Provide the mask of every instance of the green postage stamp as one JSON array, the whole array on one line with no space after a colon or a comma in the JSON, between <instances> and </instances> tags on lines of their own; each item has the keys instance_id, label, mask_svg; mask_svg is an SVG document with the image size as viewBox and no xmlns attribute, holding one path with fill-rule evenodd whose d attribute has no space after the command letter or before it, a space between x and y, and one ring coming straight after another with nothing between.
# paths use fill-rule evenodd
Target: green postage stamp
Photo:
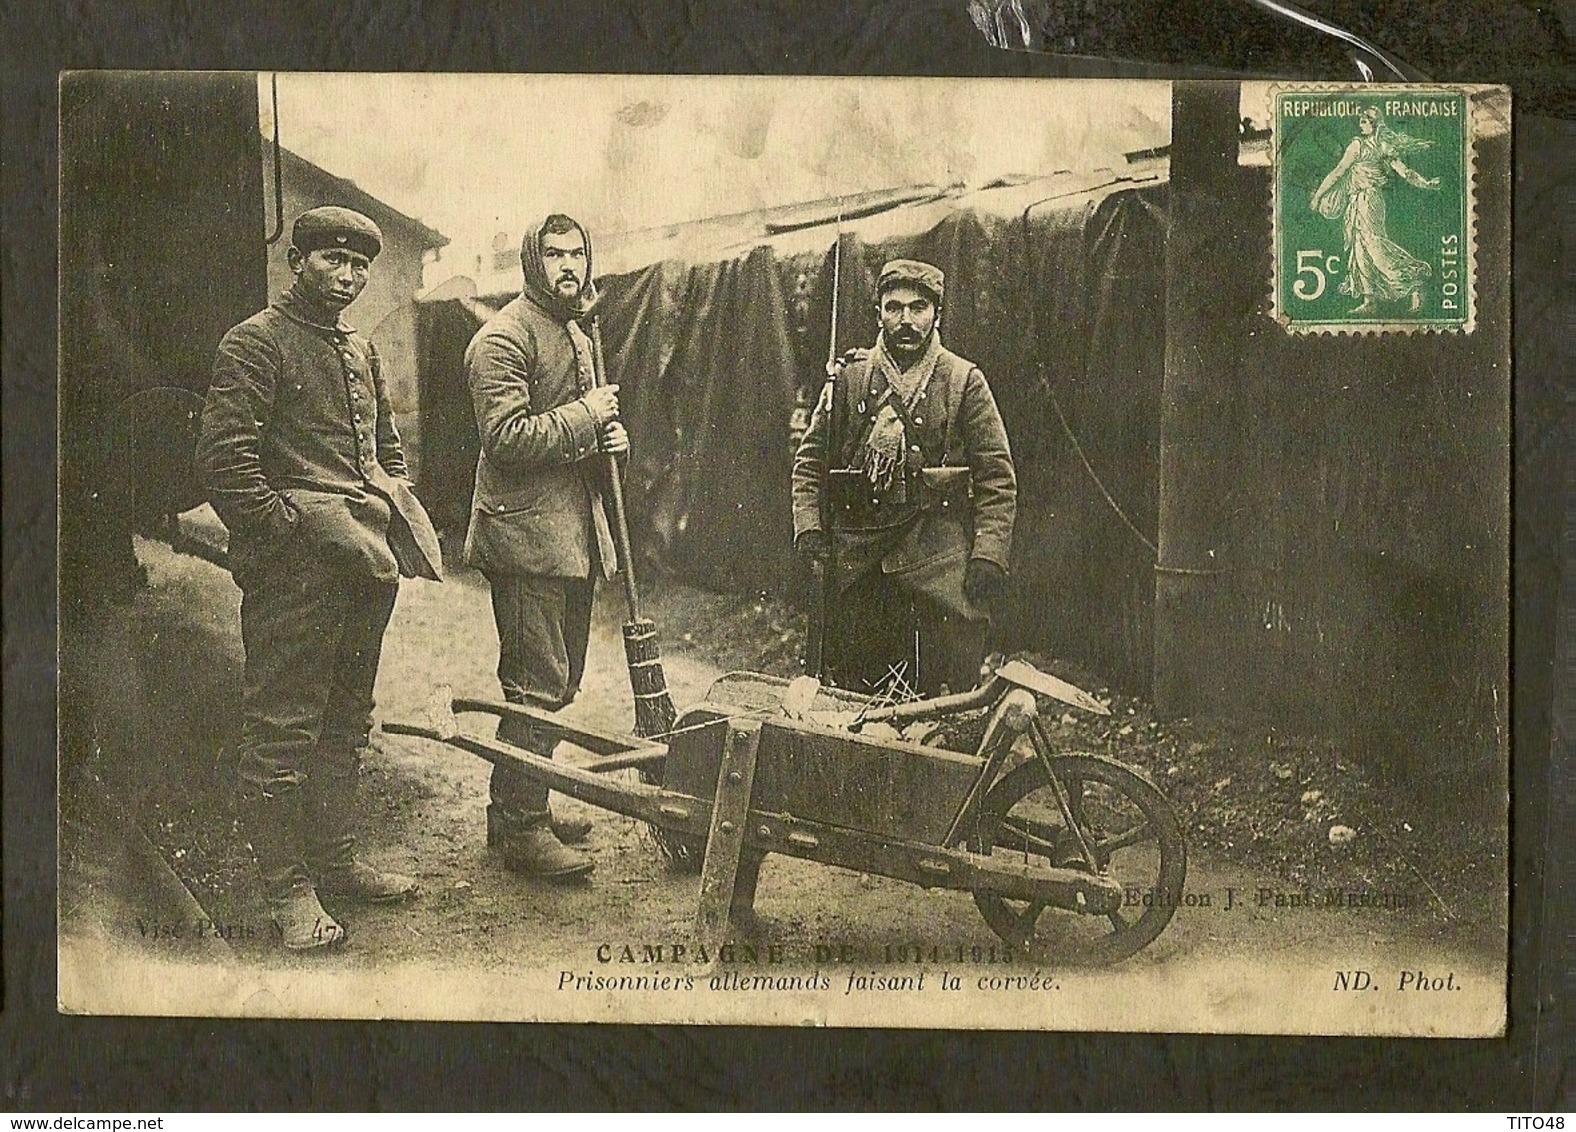
<instances>
[{"instance_id":1,"label":"green postage stamp","mask_svg":"<svg viewBox=\"0 0 1576 1132\"><path fill-rule=\"evenodd\" d=\"M1404 332L1424 330L1471 332L1475 321L1470 97L1461 89L1320 85L1275 87L1271 94L1273 121L1274 240L1273 299L1276 318L1292 332Z\"/></svg>"}]
</instances>

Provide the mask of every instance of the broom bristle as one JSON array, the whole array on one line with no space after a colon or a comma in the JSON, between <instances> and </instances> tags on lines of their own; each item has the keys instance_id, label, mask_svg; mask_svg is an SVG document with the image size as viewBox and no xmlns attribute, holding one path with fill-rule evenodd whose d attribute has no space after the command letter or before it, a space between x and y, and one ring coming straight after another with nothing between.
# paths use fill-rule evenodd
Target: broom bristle
<instances>
[{"instance_id":1,"label":"broom bristle","mask_svg":"<svg viewBox=\"0 0 1576 1132\"><path fill-rule=\"evenodd\" d=\"M677 713L665 681L653 622L644 619L623 625L626 655L634 699L634 733L643 738L666 739L676 725ZM647 829L661 853L676 866L687 871L698 871L704 855L704 843L672 833L658 826L648 824ZM640 773L642 781L657 785L663 784L642 766Z\"/></svg>"},{"instance_id":2,"label":"broom bristle","mask_svg":"<svg viewBox=\"0 0 1576 1132\"><path fill-rule=\"evenodd\" d=\"M668 690L656 641L654 624L647 619L624 625L625 647L635 707L635 733L642 738L663 738L671 731L676 721L676 710Z\"/></svg>"}]
</instances>

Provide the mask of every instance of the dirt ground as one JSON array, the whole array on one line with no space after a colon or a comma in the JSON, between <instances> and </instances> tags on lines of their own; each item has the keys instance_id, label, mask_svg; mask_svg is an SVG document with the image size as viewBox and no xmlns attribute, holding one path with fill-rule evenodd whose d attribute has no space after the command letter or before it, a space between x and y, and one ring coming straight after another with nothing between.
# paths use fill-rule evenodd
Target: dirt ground
<instances>
[{"instance_id":1,"label":"dirt ground","mask_svg":"<svg viewBox=\"0 0 1576 1132\"><path fill-rule=\"evenodd\" d=\"M1085 684L1113 706L1110 718L1063 716L1052 729L1070 748L1106 751L1143 768L1167 789L1185 818L1191 843L1187 892L1214 897L1209 906L1182 909L1165 935L1129 963L1209 962L1263 949L1317 952L1338 939L1408 954L1467 953L1490 965L1504 958L1504 815L1492 804L1431 814L1367 783L1326 744L1194 721L1158 724L1142 704ZM239 724L239 593L221 569L145 540L136 547L150 582L132 606L111 613L115 631L97 639L83 667L105 705L92 754L62 766L62 929L147 944L135 893L111 904L117 865L104 859L106 813L127 813L181 879L237 959L274 968L322 963L278 950L233 816L231 749ZM345 911L351 939L336 963L364 969L394 962L492 972L588 957L597 940L685 940L694 924L697 880L668 868L636 821L555 797L560 812L595 819L588 847L598 869L589 886L531 884L505 871L485 850L486 763L421 739L380 735L365 767L358 823L366 850L377 863L418 877L422 898L399 908ZM756 909L771 922L771 938L793 945L832 939L872 950L909 943L1002 950L968 897L774 855L763 870ZM484 582L458 570L443 583L405 582L389 632L377 690L381 718L420 720L438 673L457 693L495 697L496 641ZM667 681L679 707L698 700L720 672L737 669L793 674L801 627L790 610L767 598L724 597L666 583L648 593L648 614L658 623ZM569 715L626 731L634 717L621 643L619 593L610 586L599 595L585 687ZM1405 893L1406 906L1311 916L1268 902L1222 916L1221 893L1294 892L1304 884ZM1353 837L1332 845L1330 829L1345 825Z\"/></svg>"}]
</instances>

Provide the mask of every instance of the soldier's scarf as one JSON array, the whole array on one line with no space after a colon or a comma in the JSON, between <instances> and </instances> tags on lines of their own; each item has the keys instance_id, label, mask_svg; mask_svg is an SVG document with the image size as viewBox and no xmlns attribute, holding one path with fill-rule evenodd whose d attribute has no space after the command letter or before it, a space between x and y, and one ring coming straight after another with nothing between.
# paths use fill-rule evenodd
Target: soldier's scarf
<instances>
[{"instance_id":1,"label":"soldier's scarf","mask_svg":"<svg viewBox=\"0 0 1576 1132\"><path fill-rule=\"evenodd\" d=\"M895 492L895 502L904 502L909 444L902 420L889 399L900 396L911 417L925 396L939 358L939 328L933 331L924 353L907 371L901 370L888 351L883 331L871 356L876 373L886 382L887 390L866 440L862 464L863 473L877 489Z\"/></svg>"}]
</instances>

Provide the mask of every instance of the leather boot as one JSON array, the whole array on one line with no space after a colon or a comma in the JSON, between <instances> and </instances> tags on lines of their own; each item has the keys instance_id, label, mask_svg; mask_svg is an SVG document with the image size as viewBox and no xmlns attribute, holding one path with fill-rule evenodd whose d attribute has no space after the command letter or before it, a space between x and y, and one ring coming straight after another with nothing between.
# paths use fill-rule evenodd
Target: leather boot
<instances>
[{"instance_id":1,"label":"leather boot","mask_svg":"<svg viewBox=\"0 0 1576 1132\"><path fill-rule=\"evenodd\" d=\"M547 810L514 814L501 808L497 802L487 807L487 842L511 871L556 882L578 881L587 877L594 871L594 862L582 852L568 848L553 834Z\"/></svg>"},{"instance_id":2,"label":"leather boot","mask_svg":"<svg viewBox=\"0 0 1576 1132\"><path fill-rule=\"evenodd\" d=\"M586 840L593 826L592 822L587 819L561 818L555 815L551 818L550 827L554 836L564 845L577 844Z\"/></svg>"},{"instance_id":3,"label":"leather boot","mask_svg":"<svg viewBox=\"0 0 1576 1132\"><path fill-rule=\"evenodd\" d=\"M532 780L524 780L517 783L509 792L509 798L519 797L521 805L508 807L514 813L549 811L549 826L554 837L564 845L576 844L588 838L593 822L583 819L561 819L550 814L548 788ZM553 758L559 743L548 734L515 719L506 717L501 719L497 731L497 737L502 741L549 759ZM489 844L492 844L492 823L489 819Z\"/></svg>"},{"instance_id":4,"label":"leather boot","mask_svg":"<svg viewBox=\"0 0 1576 1132\"><path fill-rule=\"evenodd\" d=\"M319 774L308 780L304 791L310 821L310 834L307 840L307 864L323 899L379 904L396 903L413 898L418 892L417 881L407 876L382 870L355 856L356 839L353 833L357 779L352 775Z\"/></svg>"},{"instance_id":5,"label":"leather boot","mask_svg":"<svg viewBox=\"0 0 1576 1132\"><path fill-rule=\"evenodd\" d=\"M298 951L309 951L340 944L347 932L321 906L303 859L300 834L302 810L300 791L294 788L275 794L263 792L243 794L241 809L269 909L286 949Z\"/></svg>"}]
</instances>

